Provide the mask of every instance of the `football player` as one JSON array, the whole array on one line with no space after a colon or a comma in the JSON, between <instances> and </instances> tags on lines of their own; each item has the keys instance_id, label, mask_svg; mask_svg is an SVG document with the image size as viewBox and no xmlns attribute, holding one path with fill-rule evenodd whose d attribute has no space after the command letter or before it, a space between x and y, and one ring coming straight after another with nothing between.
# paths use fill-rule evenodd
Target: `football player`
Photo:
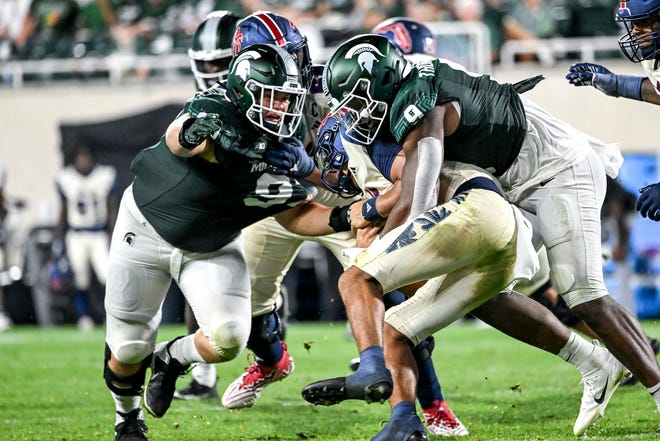
<instances>
[{"instance_id":1,"label":"football player","mask_svg":"<svg viewBox=\"0 0 660 441\"><path fill-rule=\"evenodd\" d=\"M586 378L613 363L621 366L606 349L594 346L570 331L538 303L520 295L503 292L492 299L488 300L494 293L479 289L472 291L465 287L451 288L445 292L446 286L437 286L433 280L415 295L415 302L422 302L426 305L439 303L432 308L444 311L424 320L426 326L439 328L454 320L479 303L473 301L479 292L484 303L471 311L474 315L510 336L559 356L576 367ZM400 174L405 158L401 148L396 143L377 140L367 149L348 141L344 129L331 118L321 128L317 153L317 163L325 182L341 191L341 187L347 182L356 182L359 187L363 177L374 168L396 183L400 181ZM349 397L341 390L348 381L340 378L313 384L303 390L303 397L316 404L333 404ZM447 170L443 169L440 188L457 188L468 176L492 179L486 172L464 164L446 162ZM406 433L413 427L421 428L416 418L412 403L407 403L405 415L397 411L381 435L402 437L401 429ZM382 216L386 217L398 200L398 196L391 198L381 195L377 203ZM405 382L394 381L394 388L405 391L408 386L414 392L414 378L408 377ZM412 430L405 439L413 439L424 434L422 430ZM390 401L394 408L399 402L400 394L395 393ZM429 289L439 289L444 292L429 298ZM323 396L316 395L321 384L325 388ZM528 330L532 327L538 330L531 339ZM400 358L396 357L388 362L398 366ZM331 401L327 398L328 391L336 391ZM358 215L351 221L364 224ZM403 342L407 338L402 336L396 341ZM406 344L412 344L413 338ZM410 314L416 316L418 311Z\"/></svg>"},{"instance_id":2,"label":"football player","mask_svg":"<svg viewBox=\"0 0 660 441\"><path fill-rule=\"evenodd\" d=\"M56 186L60 199L60 217L56 235L72 267L75 291L75 304L78 328L89 331L95 325L89 313L89 292L91 281L90 266L101 285L106 283L107 275L107 266L109 247L109 231L116 218L118 197L118 186L116 169L111 166L97 164L94 150L86 146L78 146L74 150L71 164L59 171L55 178Z\"/></svg>"},{"instance_id":3,"label":"football player","mask_svg":"<svg viewBox=\"0 0 660 441\"><path fill-rule=\"evenodd\" d=\"M330 250L344 268L348 268L348 259L342 251L355 246L355 236L349 231L328 235L312 237L293 234L273 219L269 218L247 227L243 236L252 284L252 328L248 346L256 355L256 360L245 372L229 385L222 398L223 407L234 409L248 407L254 404L266 386L289 375L294 367L293 358L289 355L280 330L281 321L276 309L282 281L304 241L313 240ZM309 87L304 113L307 130L303 136L310 152L315 148L317 130L327 112L328 106L321 87L322 66L312 65L306 39L290 21L281 15L266 11L258 11L239 21L234 38L234 52L258 43L270 43L280 45L295 57L301 72L301 83ZM429 416L426 420L432 433L448 435L467 435L468 432L446 403L430 357L434 341L430 338L418 346L415 351L421 374L419 393L420 402ZM345 212L350 202L360 199L359 189L349 188L340 195L321 190L314 200L326 206L337 207L336 213ZM382 176L375 174L370 178L368 187L371 194L387 191L391 184ZM386 295L386 303L391 304L402 302L402 296L399 292ZM342 230L341 226L335 224L336 230Z\"/></svg>"},{"instance_id":4,"label":"football player","mask_svg":"<svg viewBox=\"0 0 660 441\"><path fill-rule=\"evenodd\" d=\"M296 63L288 52L271 45L256 45L236 55L230 64L226 90L211 88L192 97L157 144L140 152L130 165L135 179L124 193L112 237L105 302L106 316L106 342L104 379L116 403L115 440L146 440L146 427L140 403L147 368L151 366L151 376L144 392L144 406L154 417L162 417L171 405L177 377L193 363L216 363L234 359L246 346L250 328L250 281L241 241L241 229L253 222L289 209L310 199L314 195L313 187L300 180L314 171L314 164L294 135L301 119L306 90L301 87ZM195 333L156 345L163 300L172 279L178 284L195 314L201 328Z\"/></svg>"},{"instance_id":5,"label":"football player","mask_svg":"<svg viewBox=\"0 0 660 441\"><path fill-rule=\"evenodd\" d=\"M188 52L197 90L201 91L212 87L222 81L226 80L228 69L232 56L231 44L236 24L240 18L230 11L220 10L211 12L198 26L193 35L191 46ZM179 399L192 400L217 397L217 376L215 364L200 363L194 365L191 371L192 380L189 385L175 392L174 397ZM186 302L184 318L189 333L194 333L199 327L188 304Z\"/></svg>"},{"instance_id":6,"label":"football player","mask_svg":"<svg viewBox=\"0 0 660 441\"><path fill-rule=\"evenodd\" d=\"M605 67L596 63L583 62L572 65L566 77L574 86L592 86L609 96L629 98L660 105L660 69L658 61L660 60L660 0L630 0L621 2L614 19L624 25L627 31L619 40L619 46L625 56L634 63L641 63L645 76L615 74ZM635 210L640 212L641 216L656 221L660 221L660 182L640 188ZM654 385L649 391L653 394L657 389Z\"/></svg>"},{"instance_id":7,"label":"football player","mask_svg":"<svg viewBox=\"0 0 660 441\"><path fill-rule=\"evenodd\" d=\"M616 175L622 159L617 145L607 145L558 120L521 95L515 85L498 83L486 75L475 75L437 60L411 65L385 37L362 34L340 45L327 63L323 85L333 111L354 141L368 145L378 137L400 141L407 159L402 173L403 196L388 217L382 235L392 231L428 208L435 199L434 183L444 159L459 161L478 166L494 175L502 186L506 199L523 210L533 223L537 242L546 246L556 288L569 307L594 330L612 353L648 387L660 410L660 367L638 321L610 297L603 282L600 246L600 208L605 190L605 174ZM340 278L340 291L351 291L351 296L343 296L351 322L363 324L353 329L359 349L381 348L377 332L383 327L379 293L359 287L376 288L365 273L353 267ZM581 409L573 433L581 435L600 414L602 407L621 381L623 369L612 363L612 368L586 382ZM386 376L384 367L375 356L372 365L380 366L374 375L355 377L354 390L368 391L374 382Z\"/></svg>"}]
</instances>

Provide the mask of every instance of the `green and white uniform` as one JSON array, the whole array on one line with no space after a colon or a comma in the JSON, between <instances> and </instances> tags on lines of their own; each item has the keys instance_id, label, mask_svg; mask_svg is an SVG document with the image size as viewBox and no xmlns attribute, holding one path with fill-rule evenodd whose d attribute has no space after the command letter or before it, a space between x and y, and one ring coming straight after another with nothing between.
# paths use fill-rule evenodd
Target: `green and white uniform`
<instances>
[{"instance_id":1,"label":"green and white uniform","mask_svg":"<svg viewBox=\"0 0 660 441\"><path fill-rule=\"evenodd\" d=\"M191 307L202 330L214 345L226 347L225 339L232 340L232 346L245 347L250 329L250 283L240 235L245 226L289 208L312 197L313 191L295 179L266 173L266 164L259 159L266 146L249 121L236 111L221 91L210 90L198 94L186 104L184 111L194 116L200 112L221 114L222 129L215 141L215 159L212 163L199 157L183 158L172 154L164 140L138 154L130 166L136 177L123 196L112 239L106 297L107 327L107 341L113 353L121 362L132 363L144 359L154 348L157 328L161 319L161 307L171 279L178 284Z\"/></svg>"},{"instance_id":2,"label":"green and white uniform","mask_svg":"<svg viewBox=\"0 0 660 441\"><path fill-rule=\"evenodd\" d=\"M477 76L437 60L418 63L397 94L391 108L390 121L392 135L400 142L435 105L450 102L461 116L458 130L444 140L445 158L478 165L496 175L503 188L506 199L524 210L534 225L537 247L542 242L546 247L555 287L571 307L608 294L603 281L600 242L600 210L605 192L605 172L615 177L622 162L618 144L606 144L577 130L546 112L528 99L515 93L511 85L498 83L486 76Z\"/></svg>"}]
</instances>

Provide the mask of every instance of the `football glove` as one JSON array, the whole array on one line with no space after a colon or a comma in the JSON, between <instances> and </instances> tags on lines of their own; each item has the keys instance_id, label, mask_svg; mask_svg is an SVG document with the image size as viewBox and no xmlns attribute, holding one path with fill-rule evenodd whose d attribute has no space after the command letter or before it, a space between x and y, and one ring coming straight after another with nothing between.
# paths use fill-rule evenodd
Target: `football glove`
<instances>
[{"instance_id":1,"label":"football glove","mask_svg":"<svg viewBox=\"0 0 660 441\"><path fill-rule=\"evenodd\" d=\"M641 84L644 77L614 74L605 67L594 63L580 62L569 67L569 72L565 77L569 82L575 86L592 86L609 96L618 97L624 97L639 100L641 100Z\"/></svg>"},{"instance_id":2,"label":"football glove","mask_svg":"<svg viewBox=\"0 0 660 441\"><path fill-rule=\"evenodd\" d=\"M281 175L285 175L296 178L304 178L310 175L314 170L315 166L314 161L307 153L302 142L298 138L292 137L271 144L264 154L264 160L269 166L268 171L273 174Z\"/></svg>"},{"instance_id":3,"label":"football glove","mask_svg":"<svg viewBox=\"0 0 660 441\"><path fill-rule=\"evenodd\" d=\"M196 147L213 134L220 130L221 126L218 114L201 112L196 117L192 117L184 121L180 130L178 139L181 146L187 149L193 149Z\"/></svg>"},{"instance_id":4,"label":"football glove","mask_svg":"<svg viewBox=\"0 0 660 441\"><path fill-rule=\"evenodd\" d=\"M654 221L660 221L660 183L656 183L640 189L640 194L635 205L635 209L640 212L640 215L644 218L648 218Z\"/></svg>"}]
</instances>

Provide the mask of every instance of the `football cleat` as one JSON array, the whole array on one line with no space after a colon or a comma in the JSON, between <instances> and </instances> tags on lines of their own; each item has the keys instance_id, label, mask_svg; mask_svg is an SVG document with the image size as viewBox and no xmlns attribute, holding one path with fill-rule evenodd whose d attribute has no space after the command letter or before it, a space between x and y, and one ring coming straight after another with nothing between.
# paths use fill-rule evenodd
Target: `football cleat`
<instances>
[{"instance_id":1,"label":"football cleat","mask_svg":"<svg viewBox=\"0 0 660 441\"><path fill-rule=\"evenodd\" d=\"M371 439L371 441L388 441L392 440L411 441L428 441L426 430L423 425L417 414L412 414L390 419L380 432L376 436Z\"/></svg>"},{"instance_id":2,"label":"football cleat","mask_svg":"<svg viewBox=\"0 0 660 441\"><path fill-rule=\"evenodd\" d=\"M171 357L169 349L174 342L183 337L177 337L176 339L159 344L154 351L151 366L152 373L144 393L144 403L147 410L154 417L159 418L163 416L169 408L175 391L176 381L179 376L185 374L189 366L184 366L177 360Z\"/></svg>"},{"instance_id":3,"label":"football cleat","mask_svg":"<svg viewBox=\"0 0 660 441\"><path fill-rule=\"evenodd\" d=\"M269 367L263 365L256 361L250 366L246 368L245 372L230 384L223 395L222 400L223 407L230 409L239 409L253 406L263 391L265 387L274 382L282 380L291 374L295 367L294 361L287 351L286 344L282 343L284 351L282 357L275 366Z\"/></svg>"},{"instance_id":4,"label":"football cleat","mask_svg":"<svg viewBox=\"0 0 660 441\"><path fill-rule=\"evenodd\" d=\"M576 436L580 436L584 434L591 425L598 419L604 415L607 406L611 397L625 377L630 375L629 371L605 348L597 346L595 356L601 359L601 368L593 371L583 377L581 382L584 386L579 415L576 420L574 426L573 431Z\"/></svg>"},{"instance_id":5,"label":"football cleat","mask_svg":"<svg viewBox=\"0 0 660 441\"><path fill-rule=\"evenodd\" d=\"M443 436L447 437L454 436L465 436L469 434L467 429L453 413L444 400L435 400L432 407L423 409L423 413L424 421L429 432L437 436Z\"/></svg>"},{"instance_id":6,"label":"football cleat","mask_svg":"<svg viewBox=\"0 0 660 441\"><path fill-rule=\"evenodd\" d=\"M377 402L382 403L392 395L393 383L389 370L384 369L379 373L372 373L358 372L346 377L339 377L315 382L308 385L302 390L302 395L305 400L316 405L323 405L327 406L336 404L349 399L354 399L366 401L368 403Z\"/></svg>"},{"instance_id":7,"label":"football cleat","mask_svg":"<svg viewBox=\"0 0 660 441\"><path fill-rule=\"evenodd\" d=\"M211 387L203 385L195 380L193 379L190 384L186 387L180 390L174 392L173 398L177 399L188 400L196 400L212 398L218 398L218 394L216 384Z\"/></svg>"},{"instance_id":8,"label":"football cleat","mask_svg":"<svg viewBox=\"0 0 660 441\"><path fill-rule=\"evenodd\" d=\"M127 413L117 412L123 420L115 425L114 432L115 430L115 441L149 441L145 434L148 430L145 422L141 414L141 409L137 408Z\"/></svg>"}]
</instances>

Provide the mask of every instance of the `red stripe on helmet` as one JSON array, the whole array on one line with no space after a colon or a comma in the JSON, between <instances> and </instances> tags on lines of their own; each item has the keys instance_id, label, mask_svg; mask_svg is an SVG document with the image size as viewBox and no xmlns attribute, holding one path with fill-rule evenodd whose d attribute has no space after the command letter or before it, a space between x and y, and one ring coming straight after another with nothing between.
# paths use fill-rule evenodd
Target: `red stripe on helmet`
<instances>
[{"instance_id":1,"label":"red stripe on helmet","mask_svg":"<svg viewBox=\"0 0 660 441\"><path fill-rule=\"evenodd\" d=\"M268 14L261 13L254 16L263 23L270 33L275 41L279 46L283 46L287 43L281 30L274 19Z\"/></svg>"}]
</instances>

